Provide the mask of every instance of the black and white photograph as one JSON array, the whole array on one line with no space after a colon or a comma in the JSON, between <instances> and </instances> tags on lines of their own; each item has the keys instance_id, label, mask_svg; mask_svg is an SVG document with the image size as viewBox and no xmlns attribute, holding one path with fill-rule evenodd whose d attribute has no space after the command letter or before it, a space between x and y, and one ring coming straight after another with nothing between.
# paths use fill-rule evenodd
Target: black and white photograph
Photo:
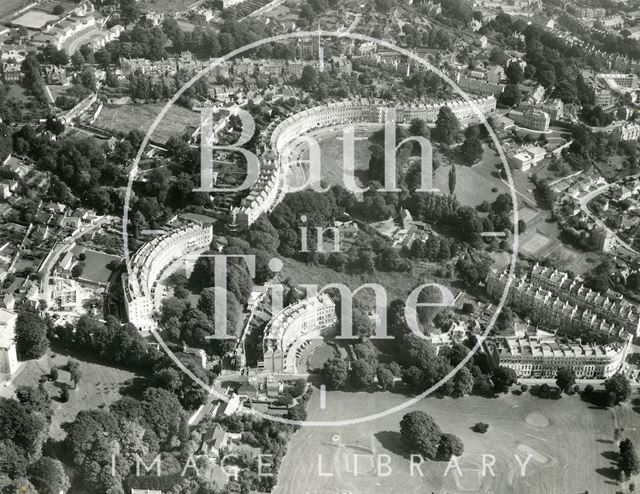
<instances>
[{"instance_id":1,"label":"black and white photograph","mask_svg":"<svg viewBox=\"0 0 640 494\"><path fill-rule=\"evenodd\" d=\"M0 0L0 494L631 494L640 489L640 0Z\"/></svg>"}]
</instances>

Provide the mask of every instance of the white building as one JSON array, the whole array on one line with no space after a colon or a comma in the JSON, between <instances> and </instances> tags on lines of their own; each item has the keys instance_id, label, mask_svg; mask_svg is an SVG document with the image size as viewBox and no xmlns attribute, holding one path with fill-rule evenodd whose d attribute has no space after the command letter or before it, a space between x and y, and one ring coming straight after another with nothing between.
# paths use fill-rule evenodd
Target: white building
<instances>
[{"instance_id":1,"label":"white building","mask_svg":"<svg viewBox=\"0 0 640 494\"><path fill-rule=\"evenodd\" d=\"M544 112L549 114L551 120L561 120L564 116L564 105L561 99L554 99L553 101L549 101L543 104L542 104L541 108Z\"/></svg>"},{"instance_id":2,"label":"white building","mask_svg":"<svg viewBox=\"0 0 640 494\"><path fill-rule=\"evenodd\" d=\"M610 377L620 370L625 360L631 344L631 337L623 343L600 346L575 343L563 343L558 339L552 336L531 336L527 337L498 337L486 341L492 357L498 361L499 365L513 369L519 378L555 378L558 370L562 368L571 368L579 379L605 379Z\"/></svg>"},{"instance_id":3,"label":"white building","mask_svg":"<svg viewBox=\"0 0 640 494\"><path fill-rule=\"evenodd\" d=\"M157 329L157 323L153 317L155 308L153 299L157 280L167 266L177 260L195 252L209 247L213 239L213 226L190 225L156 238L142 246L131 259L131 270L127 275L122 277L125 311L129 321L141 331L151 331Z\"/></svg>"},{"instance_id":4,"label":"white building","mask_svg":"<svg viewBox=\"0 0 640 494\"><path fill-rule=\"evenodd\" d=\"M613 131L613 135L621 141L627 141L638 140L640 137L640 124L634 123L626 123L618 127Z\"/></svg>"},{"instance_id":5,"label":"white building","mask_svg":"<svg viewBox=\"0 0 640 494\"><path fill-rule=\"evenodd\" d=\"M515 110L509 111L509 116L517 125L534 130L545 131L549 131L550 118L549 114L541 110L532 108L524 111Z\"/></svg>"},{"instance_id":6,"label":"white building","mask_svg":"<svg viewBox=\"0 0 640 494\"><path fill-rule=\"evenodd\" d=\"M546 155L546 151L541 147L534 145L527 145L520 148L516 151L507 155L510 166L515 169L521 170L525 172L529 170L543 160Z\"/></svg>"},{"instance_id":7,"label":"white building","mask_svg":"<svg viewBox=\"0 0 640 494\"><path fill-rule=\"evenodd\" d=\"M17 318L17 314L8 310L0 308L0 380L5 380L10 379L17 369L18 365L15 340L15 326Z\"/></svg>"},{"instance_id":8,"label":"white building","mask_svg":"<svg viewBox=\"0 0 640 494\"><path fill-rule=\"evenodd\" d=\"M297 373L296 364L299 352L309 340L320 337L321 331L336 324L338 322L335 303L325 292L316 296L305 299L295 304L285 308L275 315L267 325L264 332L263 344L264 356L264 368L272 372Z\"/></svg>"}]
</instances>

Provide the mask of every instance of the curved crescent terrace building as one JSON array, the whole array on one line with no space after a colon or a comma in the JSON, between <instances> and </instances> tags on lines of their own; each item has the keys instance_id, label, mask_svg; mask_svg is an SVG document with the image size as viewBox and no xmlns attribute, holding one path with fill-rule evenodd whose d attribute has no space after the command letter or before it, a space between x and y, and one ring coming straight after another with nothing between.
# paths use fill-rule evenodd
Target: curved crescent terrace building
<instances>
[{"instance_id":1,"label":"curved crescent terrace building","mask_svg":"<svg viewBox=\"0 0 640 494\"><path fill-rule=\"evenodd\" d=\"M280 373L296 373L296 351L302 347L306 341L319 336L321 331L336 324L337 318L335 304L327 294L322 293L311 298L305 299L280 311L270 320L265 329L263 341L264 363L265 370Z\"/></svg>"},{"instance_id":2,"label":"curved crescent terrace building","mask_svg":"<svg viewBox=\"0 0 640 494\"><path fill-rule=\"evenodd\" d=\"M384 123L386 108L395 108L397 123L407 124L417 117L428 123L435 123L441 106L449 107L460 121L468 124L478 120L477 110L484 115L494 112L496 108L496 100L494 95L467 101L461 99L425 104L393 104L382 100L368 99L356 99L334 102L310 108L280 120L274 120L261 135L258 142L257 153L261 163L260 175L248 194L242 201L240 206L232 211L233 222L245 230L262 214L267 213L280 201L286 192L286 166L288 158L284 153L297 138L311 131L327 127L355 123Z\"/></svg>"},{"instance_id":3,"label":"curved crescent terrace building","mask_svg":"<svg viewBox=\"0 0 640 494\"><path fill-rule=\"evenodd\" d=\"M194 224L177 229L165 235L160 236L144 244L135 254L131 260L131 271L122 277L125 309L129 322L133 324L141 331L151 331L157 329L157 323L153 317L154 309L153 296L157 280L167 266L179 258L209 246L213 239L213 227Z\"/></svg>"}]
</instances>

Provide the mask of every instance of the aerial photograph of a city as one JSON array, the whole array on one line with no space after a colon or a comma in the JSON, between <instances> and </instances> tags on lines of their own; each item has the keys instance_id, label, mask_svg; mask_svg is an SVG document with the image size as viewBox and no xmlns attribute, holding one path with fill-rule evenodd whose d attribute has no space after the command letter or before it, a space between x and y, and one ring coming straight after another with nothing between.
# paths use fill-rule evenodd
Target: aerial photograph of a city
<instances>
[{"instance_id":1,"label":"aerial photograph of a city","mask_svg":"<svg viewBox=\"0 0 640 494\"><path fill-rule=\"evenodd\" d=\"M640 492L640 0L0 0L0 494L623 494Z\"/></svg>"}]
</instances>

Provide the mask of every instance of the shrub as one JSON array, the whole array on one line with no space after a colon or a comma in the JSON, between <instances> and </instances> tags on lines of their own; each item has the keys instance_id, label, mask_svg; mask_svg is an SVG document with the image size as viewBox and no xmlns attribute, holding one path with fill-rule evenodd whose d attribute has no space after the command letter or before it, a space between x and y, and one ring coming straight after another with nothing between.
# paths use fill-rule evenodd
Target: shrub
<instances>
[{"instance_id":1,"label":"shrub","mask_svg":"<svg viewBox=\"0 0 640 494\"><path fill-rule=\"evenodd\" d=\"M59 372L57 368L55 366L51 368L50 371L49 375L51 380L55 381L57 380L59 376Z\"/></svg>"},{"instance_id":2,"label":"shrub","mask_svg":"<svg viewBox=\"0 0 640 494\"><path fill-rule=\"evenodd\" d=\"M472 429L476 432L481 433L485 433L488 431L489 427L489 425L485 423L479 422L474 425Z\"/></svg>"},{"instance_id":3,"label":"shrub","mask_svg":"<svg viewBox=\"0 0 640 494\"><path fill-rule=\"evenodd\" d=\"M527 391L529 388L530 387L526 384L522 384L520 388L523 393Z\"/></svg>"}]
</instances>

